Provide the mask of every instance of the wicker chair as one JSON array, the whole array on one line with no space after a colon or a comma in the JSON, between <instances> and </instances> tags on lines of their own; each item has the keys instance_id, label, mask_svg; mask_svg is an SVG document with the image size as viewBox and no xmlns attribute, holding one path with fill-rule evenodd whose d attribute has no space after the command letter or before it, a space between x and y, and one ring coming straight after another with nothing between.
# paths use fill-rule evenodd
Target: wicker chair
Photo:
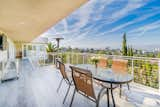
<instances>
[{"instance_id":1,"label":"wicker chair","mask_svg":"<svg viewBox=\"0 0 160 107\"><path fill-rule=\"evenodd\" d=\"M105 58L100 58L98 64L99 67L106 68L108 64L107 63L107 59Z\"/></svg>"},{"instance_id":2,"label":"wicker chair","mask_svg":"<svg viewBox=\"0 0 160 107\"><path fill-rule=\"evenodd\" d=\"M113 59L112 66L112 70L117 73L126 74L128 70L128 60L117 59ZM120 96L121 98L122 87L121 83L120 86ZM128 83L127 82L128 90L130 89L130 88Z\"/></svg>"},{"instance_id":3,"label":"wicker chair","mask_svg":"<svg viewBox=\"0 0 160 107\"><path fill-rule=\"evenodd\" d=\"M93 84L92 75L90 71L88 70L83 69L72 66L70 66L70 67L72 71L72 76L75 87L74 91L70 105L70 107L71 107L73 102L74 98L76 92L84 96L92 101L96 103L96 107L100 106L99 105L99 101L103 91L104 91L105 88L104 87L99 91L98 96L96 96L94 91Z\"/></svg>"},{"instance_id":4,"label":"wicker chair","mask_svg":"<svg viewBox=\"0 0 160 107\"><path fill-rule=\"evenodd\" d=\"M57 89L57 93L58 92L62 84L63 80L67 83L65 84L68 84L69 87L68 88L65 96L63 102L64 103L66 99L69 92L71 86L73 86L73 85L71 74L69 77L69 73L72 73L70 72L67 73L65 70L65 65L61 62L58 60L57 61L58 65L59 63L59 67L62 77L62 78L59 85ZM68 75L67 76L67 74L68 74Z\"/></svg>"}]
</instances>

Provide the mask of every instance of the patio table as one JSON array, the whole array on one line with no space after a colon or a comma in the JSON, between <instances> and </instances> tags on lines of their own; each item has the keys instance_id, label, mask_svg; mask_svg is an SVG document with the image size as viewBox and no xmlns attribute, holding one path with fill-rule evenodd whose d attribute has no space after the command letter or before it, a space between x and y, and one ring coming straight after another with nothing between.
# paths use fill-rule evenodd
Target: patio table
<instances>
[{"instance_id":1,"label":"patio table","mask_svg":"<svg viewBox=\"0 0 160 107\"><path fill-rule=\"evenodd\" d=\"M90 70L92 73L93 78L104 83L109 83L111 87L110 90L111 88L111 93L112 97L113 105L115 107L115 102L113 94L113 84L118 84L116 85L125 84L131 82L133 80L133 76L131 74L125 73L120 73L112 71L112 69L103 68L97 67L96 69L95 65L87 64L78 64L74 66L84 69ZM107 103L108 103L108 107L109 107L109 97L108 98ZM108 97L109 96L109 93L108 91L107 95Z\"/></svg>"}]
</instances>

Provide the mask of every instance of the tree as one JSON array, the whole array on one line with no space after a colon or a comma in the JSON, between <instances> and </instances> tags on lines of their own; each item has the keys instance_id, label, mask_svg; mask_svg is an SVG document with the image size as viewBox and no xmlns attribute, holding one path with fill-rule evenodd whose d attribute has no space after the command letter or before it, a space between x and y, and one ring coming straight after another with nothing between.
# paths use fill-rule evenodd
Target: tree
<instances>
[{"instance_id":1,"label":"tree","mask_svg":"<svg viewBox=\"0 0 160 107\"><path fill-rule=\"evenodd\" d=\"M69 46L67 51L70 52L72 52L72 50L71 46Z\"/></svg>"},{"instance_id":2,"label":"tree","mask_svg":"<svg viewBox=\"0 0 160 107\"><path fill-rule=\"evenodd\" d=\"M157 56L159 59L160 57L160 51Z\"/></svg>"},{"instance_id":3,"label":"tree","mask_svg":"<svg viewBox=\"0 0 160 107\"><path fill-rule=\"evenodd\" d=\"M130 52L131 50L130 54L132 55L129 56L133 56L134 55L133 50L132 46Z\"/></svg>"},{"instance_id":4,"label":"tree","mask_svg":"<svg viewBox=\"0 0 160 107\"><path fill-rule=\"evenodd\" d=\"M90 49L90 53L94 53L95 50L92 48Z\"/></svg>"},{"instance_id":5,"label":"tree","mask_svg":"<svg viewBox=\"0 0 160 107\"><path fill-rule=\"evenodd\" d=\"M133 49L130 45L130 47L128 46L127 52L128 50L127 54L128 53L127 55L129 56L133 56Z\"/></svg>"},{"instance_id":6,"label":"tree","mask_svg":"<svg viewBox=\"0 0 160 107\"><path fill-rule=\"evenodd\" d=\"M127 56L127 45L126 34L125 32L123 36L122 47L122 55Z\"/></svg>"},{"instance_id":7,"label":"tree","mask_svg":"<svg viewBox=\"0 0 160 107\"><path fill-rule=\"evenodd\" d=\"M127 55L130 56L131 56L131 48L128 46L127 52L128 50Z\"/></svg>"},{"instance_id":8,"label":"tree","mask_svg":"<svg viewBox=\"0 0 160 107\"><path fill-rule=\"evenodd\" d=\"M105 54L107 53L103 50L100 50L96 53L99 54Z\"/></svg>"},{"instance_id":9,"label":"tree","mask_svg":"<svg viewBox=\"0 0 160 107\"><path fill-rule=\"evenodd\" d=\"M46 47L47 52L56 52L57 50L56 46L54 44L50 43L48 43L47 48Z\"/></svg>"}]
</instances>

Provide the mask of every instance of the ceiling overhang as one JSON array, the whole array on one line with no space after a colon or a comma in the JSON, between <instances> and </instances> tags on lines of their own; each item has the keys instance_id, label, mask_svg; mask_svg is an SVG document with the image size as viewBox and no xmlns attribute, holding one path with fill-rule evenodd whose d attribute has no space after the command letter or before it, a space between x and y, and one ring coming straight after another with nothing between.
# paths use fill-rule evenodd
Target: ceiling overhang
<instances>
[{"instance_id":1,"label":"ceiling overhang","mask_svg":"<svg viewBox=\"0 0 160 107\"><path fill-rule=\"evenodd\" d=\"M89 0L0 0L0 30L4 32L14 41L20 41L29 42L31 41L38 36L46 31L51 27L75 10L81 6L83 4Z\"/></svg>"}]
</instances>

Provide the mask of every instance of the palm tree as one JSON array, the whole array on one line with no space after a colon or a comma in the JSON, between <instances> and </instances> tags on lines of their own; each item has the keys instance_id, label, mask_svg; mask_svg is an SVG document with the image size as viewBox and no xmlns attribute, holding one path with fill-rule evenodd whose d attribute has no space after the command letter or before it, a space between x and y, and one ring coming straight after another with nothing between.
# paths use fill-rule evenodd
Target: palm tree
<instances>
[{"instance_id":1,"label":"palm tree","mask_svg":"<svg viewBox=\"0 0 160 107\"><path fill-rule=\"evenodd\" d=\"M57 52L57 49L55 44L49 43L48 44L46 48L46 50L48 53L52 52ZM49 54L48 54L48 58L47 62L51 63L52 61L53 63L53 56Z\"/></svg>"},{"instance_id":2,"label":"palm tree","mask_svg":"<svg viewBox=\"0 0 160 107\"><path fill-rule=\"evenodd\" d=\"M56 52L57 50L56 45L51 43L48 43L46 50L48 52Z\"/></svg>"}]
</instances>

